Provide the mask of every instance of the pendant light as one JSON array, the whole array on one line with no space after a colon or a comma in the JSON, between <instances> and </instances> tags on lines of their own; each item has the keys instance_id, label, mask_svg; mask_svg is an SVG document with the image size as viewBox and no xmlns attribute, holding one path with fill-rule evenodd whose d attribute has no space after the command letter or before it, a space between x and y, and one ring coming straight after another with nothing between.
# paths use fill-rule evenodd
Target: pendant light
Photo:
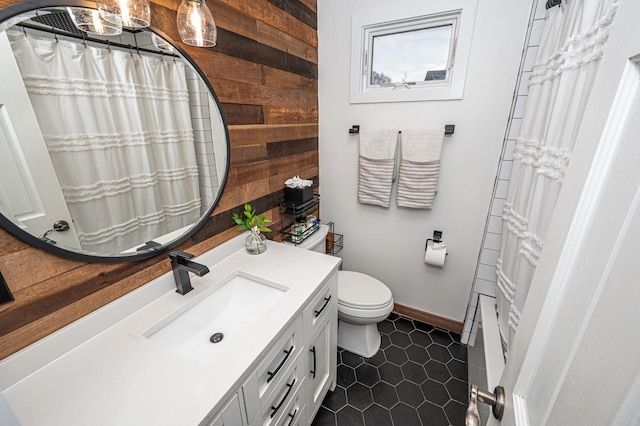
<instances>
[{"instance_id":1,"label":"pendant light","mask_svg":"<svg viewBox=\"0 0 640 426\"><path fill-rule=\"evenodd\" d=\"M148 0L98 0L98 10L74 7L67 7L68 12L77 28L85 32L104 35L117 35L121 33L123 27L138 29L150 26L150 6ZM199 47L211 47L216 45L217 37L217 28L211 12L203 0L182 0L177 15L177 25L182 41L186 44Z\"/></svg>"},{"instance_id":2,"label":"pendant light","mask_svg":"<svg viewBox=\"0 0 640 426\"><path fill-rule=\"evenodd\" d=\"M168 42L154 33L151 34L151 39L154 45L157 49L169 52L174 52L174 47Z\"/></svg>"},{"instance_id":3,"label":"pendant light","mask_svg":"<svg viewBox=\"0 0 640 426\"><path fill-rule=\"evenodd\" d=\"M217 35L217 29L213 17L204 0L183 0L178 10L177 17L177 22L178 28L182 41L186 44L199 47L211 47L216 45Z\"/></svg>"},{"instance_id":4,"label":"pendant light","mask_svg":"<svg viewBox=\"0 0 640 426\"><path fill-rule=\"evenodd\" d=\"M118 14L104 9L93 9L72 7L68 7L67 11L73 23L80 30L89 33L111 36L122 34L122 20Z\"/></svg>"},{"instance_id":5,"label":"pendant light","mask_svg":"<svg viewBox=\"0 0 640 426\"><path fill-rule=\"evenodd\" d=\"M120 10L120 14L122 21L122 26L130 28L144 28L150 26L150 6L148 0L116 0Z\"/></svg>"}]
</instances>

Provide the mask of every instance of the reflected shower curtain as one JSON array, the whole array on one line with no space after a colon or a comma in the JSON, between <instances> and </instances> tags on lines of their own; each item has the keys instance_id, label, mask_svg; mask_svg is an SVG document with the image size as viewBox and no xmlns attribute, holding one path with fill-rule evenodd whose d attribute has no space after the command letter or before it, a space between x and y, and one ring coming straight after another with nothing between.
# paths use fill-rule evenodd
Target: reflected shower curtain
<instances>
[{"instance_id":1,"label":"reflected shower curtain","mask_svg":"<svg viewBox=\"0 0 640 426\"><path fill-rule=\"evenodd\" d=\"M72 217L79 232L79 239L84 250L99 253L117 253L196 222L200 216L200 200L197 169L184 64L117 50L89 47L73 42L40 39L22 34L12 34L11 43Z\"/></svg>"},{"instance_id":2,"label":"reflected shower curtain","mask_svg":"<svg viewBox=\"0 0 640 426\"><path fill-rule=\"evenodd\" d=\"M503 234L497 268L497 305L499 324L504 346L507 350L519 323L520 316L539 257L556 202L571 156L584 112L617 6L616 0L563 0L560 6L549 9L535 64L530 77L528 96L519 135L515 146L513 168L508 195L503 212Z\"/></svg>"}]
</instances>

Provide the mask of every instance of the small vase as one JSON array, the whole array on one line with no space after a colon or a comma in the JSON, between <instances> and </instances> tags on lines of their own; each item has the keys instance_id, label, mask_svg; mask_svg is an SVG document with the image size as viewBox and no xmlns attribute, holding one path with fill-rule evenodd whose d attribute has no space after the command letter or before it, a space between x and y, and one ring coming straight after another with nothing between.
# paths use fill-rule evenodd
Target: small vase
<instances>
[{"instance_id":1,"label":"small vase","mask_svg":"<svg viewBox=\"0 0 640 426\"><path fill-rule=\"evenodd\" d=\"M245 241L246 251L250 254L260 254L265 252L267 248L265 241L266 241L266 237L258 230L257 231L251 230L249 235L246 237Z\"/></svg>"}]
</instances>

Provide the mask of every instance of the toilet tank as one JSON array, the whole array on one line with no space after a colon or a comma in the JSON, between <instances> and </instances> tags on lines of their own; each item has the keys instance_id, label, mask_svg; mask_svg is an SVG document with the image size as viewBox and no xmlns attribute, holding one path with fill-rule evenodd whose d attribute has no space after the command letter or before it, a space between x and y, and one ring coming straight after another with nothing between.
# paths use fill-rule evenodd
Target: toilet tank
<instances>
[{"instance_id":1,"label":"toilet tank","mask_svg":"<svg viewBox=\"0 0 640 426\"><path fill-rule=\"evenodd\" d=\"M326 237L328 233L329 229L328 225L320 225L319 229L314 233L304 240L302 243L296 244L286 241L283 242L284 244L295 245L296 247L308 250L312 250L321 253L326 253Z\"/></svg>"}]
</instances>

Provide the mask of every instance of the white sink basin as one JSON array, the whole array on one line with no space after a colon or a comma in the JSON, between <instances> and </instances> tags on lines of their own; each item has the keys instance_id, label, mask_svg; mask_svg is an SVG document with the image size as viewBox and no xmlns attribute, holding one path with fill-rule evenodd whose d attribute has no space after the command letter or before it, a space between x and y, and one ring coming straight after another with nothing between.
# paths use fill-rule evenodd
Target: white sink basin
<instances>
[{"instance_id":1,"label":"white sink basin","mask_svg":"<svg viewBox=\"0 0 640 426\"><path fill-rule=\"evenodd\" d=\"M177 314L157 325L143 335L150 340L181 359L202 367L210 366L216 361L217 357L243 338L244 334L259 321L262 315L284 295L286 288L238 273L219 285L213 292ZM213 343L209 340L215 333L222 333L224 337L218 343Z\"/></svg>"}]
</instances>

